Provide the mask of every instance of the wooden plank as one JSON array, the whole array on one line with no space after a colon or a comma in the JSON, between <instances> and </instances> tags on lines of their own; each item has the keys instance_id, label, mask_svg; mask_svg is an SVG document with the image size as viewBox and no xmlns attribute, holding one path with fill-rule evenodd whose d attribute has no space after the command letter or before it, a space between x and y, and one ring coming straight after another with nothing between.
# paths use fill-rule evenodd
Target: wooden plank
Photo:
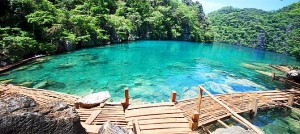
<instances>
[{"instance_id":1,"label":"wooden plank","mask_svg":"<svg viewBox=\"0 0 300 134\"><path fill-rule=\"evenodd\" d=\"M171 110L165 111L167 110L155 111L151 111L153 110L149 111L145 110L146 111L138 112L133 112L129 114L125 114L127 115L124 117L131 117L146 116L156 115L169 114L179 114L183 116L183 113L185 112L178 110Z\"/></svg>"},{"instance_id":2,"label":"wooden plank","mask_svg":"<svg viewBox=\"0 0 300 134\"><path fill-rule=\"evenodd\" d=\"M131 105L127 108L128 110L137 109L143 108L154 107L169 106L174 106L174 103L168 102L164 102L160 103L151 104L137 105L133 105L135 106Z\"/></svg>"},{"instance_id":3,"label":"wooden plank","mask_svg":"<svg viewBox=\"0 0 300 134\"><path fill-rule=\"evenodd\" d=\"M190 129L186 128L164 128L166 129L162 129L146 130L142 130L142 133L145 134L183 134L192 133L192 131Z\"/></svg>"},{"instance_id":4,"label":"wooden plank","mask_svg":"<svg viewBox=\"0 0 300 134\"><path fill-rule=\"evenodd\" d=\"M139 123L136 118L135 120L134 118L133 123L134 121L133 125L134 123L134 127L133 127L136 134L141 134L141 131Z\"/></svg>"},{"instance_id":5,"label":"wooden plank","mask_svg":"<svg viewBox=\"0 0 300 134\"><path fill-rule=\"evenodd\" d=\"M102 125L88 125L84 123L81 123L81 124L86 130L86 132L91 133L98 133L98 131L101 126Z\"/></svg>"},{"instance_id":6,"label":"wooden plank","mask_svg":"<svg viewBox=\"0 0 300 134\"><path fill-rule=\"evenodd\" d=\"M170 128L188 128L189 126L189 124L187 123L173 123L171 124L152 124L144 125L140 125L140 129L143 131L144 130L161 129Z\"/></svg>"},{"instance_id":7,"label":"wooden plank","mask_svg":"<svg viewBox=\"0 0 300 134\"><path fill-rule=\"evenodd\" d=\"M143 116L135 117L139 120L148 120L151 119L149 120L154 119L159 119L174 118L183 118L183 115L173 114L165 114L163 115L157 115L147 116ZM126 120L129 120L129 118L126 118Z\"/></svg>"},{"instance_id":8,"label":"wooden plank","mask_svg":"<svg viewBox=\"0 0 300 134\"><path fill-rule=\"evenodd\" d=\"M101 112L101 110L96 110L98 111L94 111L91 115L85 122L85 123L89 125L90 124L92 123Z\"/></svg>"},{"instance_id":9,"label":"wooden plank","mask_svg":"<svg viewBox=\"0 0 300 134\"><path fill-rule=\"evenodd\" d=\"M141 125L152 124L156 124L171 123L188 123L188 120L184 118L168 118L164 119L160 119L144 120L140 120L139 123Z\"/></svg>"},{"instance_id":10,"label":"wooden plank","mask_svg":"<svg viewBox=\"0 0 300 134\"><path fill-rule=\"evenodd\" d=\"M271 98L272 101L283 101L288 100L288 98Z\"/></svg>"}]
</instances>

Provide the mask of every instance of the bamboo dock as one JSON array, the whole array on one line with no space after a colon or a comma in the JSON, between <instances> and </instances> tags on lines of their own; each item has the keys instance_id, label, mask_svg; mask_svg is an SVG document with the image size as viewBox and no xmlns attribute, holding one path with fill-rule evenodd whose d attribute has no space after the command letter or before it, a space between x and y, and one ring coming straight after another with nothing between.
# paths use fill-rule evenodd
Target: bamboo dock
<instances>
[{"instance_id":1,"label":"bamboo dock","mask_svg":"<svg viewBox=\"0 0 300 134\"><path fill-rule=\"evenodd\" d=\"M231 118L241 124L246 128L260 134L261 130L259 129L238 114L245 113L249 113L254 116L258 109L264 109L284 106L292 108L293 105L299 105L297 101L300 99L300 91L296 90L274 90L264 91L248 92L227 94L213 95L200 85L199 88L199 97L182 100L176 100L176 92L171 92L170 102L166 102L137 105L131 105L129 101L129 93L128 89L125 89L123 102L115 103L101 103L99 106L89 109L80 108L76 109L80 117L81 123L89 133L97 133L98 129L108 120L117 125L128 129L132 129L136 134L161 133L198 133L196 130L201 128L210 134L210 130L205 127L210 124L218 122L226 128L229 126L221 120L228 118ZM72 95L47 90L37 89L33 89L10 85L0 85L0 97L3 97L11 93L17 93L26 95L33 98L41 105L53 101L63 101L73 106L75 101L80 97Z\"/></svg>"}]
</instances>

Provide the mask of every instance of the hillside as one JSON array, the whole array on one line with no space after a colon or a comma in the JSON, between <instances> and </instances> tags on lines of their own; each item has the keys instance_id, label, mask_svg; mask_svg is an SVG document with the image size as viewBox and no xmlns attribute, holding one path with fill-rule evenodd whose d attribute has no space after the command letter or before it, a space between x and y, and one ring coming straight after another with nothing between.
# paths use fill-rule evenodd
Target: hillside
<instances>
[{"instance_id":1,"label":"hillside","mask_svg":"<svg viewBox=\"0 0 300 134\"><path fill-rule=\"evenodd\" d=\"M300 41L299 37L300 33L300 2L298 2L293 4L276 11L268 12L261 10L249 8L244 9L240 9L231 7L225 7L217 11L208 14L208 21L211 26L214 33L214 41L232 43L232 44L241 45L253 48L266 50L273 51L286 54L290 54L300 59Z\"/></svg>"},{"instance_id":2,"label":"hillside","mask_svg":"<svg viewBox=\"0 0 300 134\"><path fill-rule=\"evenodd\" d=\"M189 0L185 0L181 2L177 0L153 0L149 1L131 0L17 0L5 0L0 2L1 9L0 18L0 61L2 66L36 54L46 54L71 50L82 47L93 46L114 43L131 40L145 39L162 40L181 40L203 42L211 42L213 37L210 32L200 3Z\"/></svg>"}]
</instances>

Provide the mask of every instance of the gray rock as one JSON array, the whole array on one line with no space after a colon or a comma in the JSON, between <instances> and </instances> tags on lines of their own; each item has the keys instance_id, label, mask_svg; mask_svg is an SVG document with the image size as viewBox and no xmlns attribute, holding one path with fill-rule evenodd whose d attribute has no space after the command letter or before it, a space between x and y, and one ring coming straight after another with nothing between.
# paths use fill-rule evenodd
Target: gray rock
<instances>
[{"instance_id":1,"label":"gray rock","mask_svg":"<svg viewBox=\"0 0 300 134\"><path fill-rule=\"evenodd\" d=\"M0 98L0 134L30 134L28 133L40 134L50 133L57 134L81 134L86 133L84 128L80 125L80 118L74 109L63 102L55 102L44 105L39 105L31 98L27 96L18 94L12 94L11 96Z\"/></svg>"},{"instance_id":2,"label":"gray rock","mask_svg":"<svg viewBox=\"0 0 300 134\"><path fill-rule=\"evenodd\" d=\"M113 124L109 121L108 121L102 125L98 132L98 134L135 134L131 131L128 131L125 129L121 127L117 126Z\"/></svg>"},{"instance_id":3,"label":"gray rock","mask_svg":"<svg viewBox=\"0 0 300 134\"><path fill-rule=\"evenodd\" d=\"M293 70L289 71L286 75L287 78L294 81L299 83L300 81L300 70Z\"/></svg>"},{"instance_id":4,"label":"gray rock","mask_svg":"<svg viewBox=\"0 0 300 134\"><path fill-rule=\"evenodd\" d=\"M219 128L215 131L211 134L255 134L255 132L248 130L246 130L242 128L239 126L231 126L233 127L225 128Z\"/></svg>"}]
</instances>

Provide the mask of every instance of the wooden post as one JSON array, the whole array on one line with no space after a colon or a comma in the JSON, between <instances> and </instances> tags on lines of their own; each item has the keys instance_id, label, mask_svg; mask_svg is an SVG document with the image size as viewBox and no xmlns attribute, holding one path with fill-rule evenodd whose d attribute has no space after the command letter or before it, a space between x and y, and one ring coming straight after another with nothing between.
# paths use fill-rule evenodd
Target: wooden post
<instances>
[{"instance_id":1,"label":"wooden post","mask_svg":"<svg viewBox=\"0 0 300 134\"><path fill-rule=\"evenodd\" d=\"M124 91L124 98L121 103L123 107L124 112L128 107L129 105L129 93L128 88L125 88Z\"/></svg>"},{"instance_id":2,"label":"wooden post","mask_svg":"<svg viewBox=\"0 0 300 134\"><path fill-rule=\"evenodd\" d=\"M79 109L79 102L76 100L74 103L74 105L75 109Z\"/></svg>"},{"instance_id":3,"label":"wooden post","mask_svg":"<svg viewBox=\"0 0 300 134\"><path fill-rule=\"evenodd\" d=\"M274 80L276 76L275 77L275 73L272 73L272 77L271 80Z\"/></svg>"},{"instance_id":4,"label":"wooden post","mask_svg":"<svg viewBox=\"0 0 300 134\"><path fill-rule=\"evenodd\" d=\"M290 95L288 98L287 106L288 104L288 106L292 106L294 102L294 95Z\"/></svg>"},{"instance_id":5,"label":"wooden post","mask_svg":"<svg viewBox=\"0 0 300 134\"><path fill-rule=\"evenodd\" d=\"M258 103L258 99L256 98L252 98L251 110L252 109L251 113L254 117L257 113Z\"/></svg>"},{"instance_id":6,"label":"wooden post","mask_svg":"<svg viewBox=\"0 0 300 134\"><path fill-rule=\"evenodd\" d=\"M200 115L201 106L202 102L203 90L200 86L200 91L198 101L198 103L197 111Z\"/></svg>"},{"instance_id":7,"label":"wooden post","mask_svg":"<svg viewBox=\"0 0 300 134\"><path fill-rule=\"evenodd\" d=\"M199 118L201 109L202 98L203 94L203 90L200 85L200 91L198 101L197 109L192 116L192 120L189 122L189 126L191 130L196 130L198 127Z\"/></svg>"},{"instance_id":8,"label":"wooden post","mask_svg":"<svg viewBox=\"0 0 300 134\"><path fill-rule=\"evenodd\" d=\"M124 90L125 104L125 105L129 105L129 93L128 88L125 88Z\"/></svg>"},{"instance_id":9,"label":"wooden post","mask_svg":"<svg viewBox=\"0 0 300 134\"><path fill-rule=\"evenodd\" d=\"M176 93L177 95L176 91L172 91L170 100L172 101L170 102L176 102Z\"/></svg>"}]
</instances>

